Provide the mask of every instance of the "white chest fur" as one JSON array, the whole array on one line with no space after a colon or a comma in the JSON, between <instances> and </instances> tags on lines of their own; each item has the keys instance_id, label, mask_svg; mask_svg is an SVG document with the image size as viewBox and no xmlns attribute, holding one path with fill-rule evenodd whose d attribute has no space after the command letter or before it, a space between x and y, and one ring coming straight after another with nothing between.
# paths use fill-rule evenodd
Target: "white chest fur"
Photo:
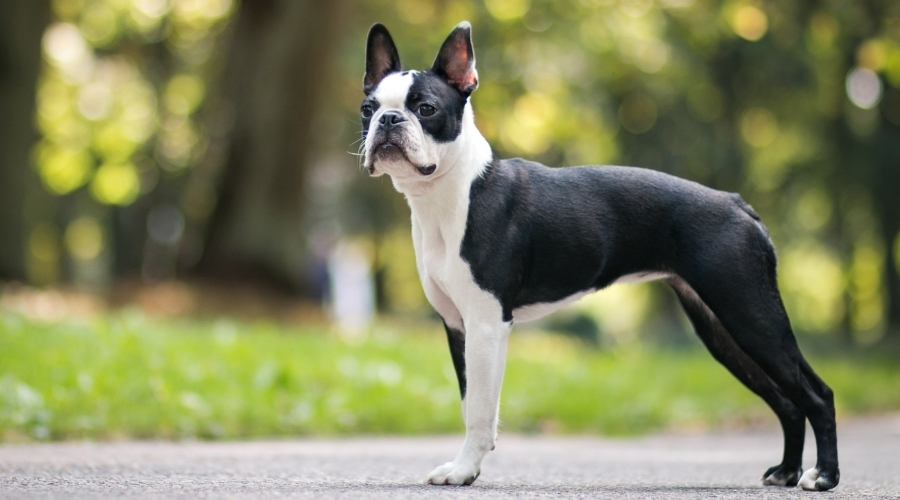
<instances>
[{"instance_id":1,"label":"white chest fur","mask_svg":"<svg viewBox=\"0 0 900 500\"><path fill-rule=\"evenodd\" d=\"M482 174L492 158L490 147L475 127L471 108L468 104L465 109L462 131L459 138L448 146L433 176L412 183L392 178L396 189L405 195L411 209L412 233L418 271L426 297L451 328L464 330L463 317L470 317L470 313L484 312L485 301L493 311L500 311L500 304L491 294L481 289L475 282L469 266L459 254L465 233L468 214L470 189L473 181Z\"/></svg>"}]
</instances>

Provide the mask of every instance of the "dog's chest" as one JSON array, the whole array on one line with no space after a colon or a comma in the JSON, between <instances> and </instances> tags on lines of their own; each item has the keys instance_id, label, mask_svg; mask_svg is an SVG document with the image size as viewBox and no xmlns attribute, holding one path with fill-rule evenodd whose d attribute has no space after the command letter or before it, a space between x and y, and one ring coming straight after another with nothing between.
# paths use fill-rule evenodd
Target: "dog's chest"
<instances>
[{"instance_id":1,"label":"dog's chest","mask_svg":"<svg viewBox=\"0 0 900 500\"><path fill-rule=\"evenodd\" d=\"M472 297L484 293L476 285L469 264L461 257L461 247L466 228L469 205L469 183L446 183L447 189L435 190L430 196L409 200L412 213L412 233L418 271L426 297L439 314L448 322L456 322Z\"/></svg>"},{"instance_id":2,"label":"dog's chest","mask_svg":"<svg viewBox=\"0 0 900 500\"><path fill-rule=\"evenodd\" d=\"M461 241L464 235L465 227L464 218L462 223L452 216L442 221L430 214L413 214L413 238L419 272L424 286L429 280L438 285L445 294L452 296L454 291L454 286L459 280L460 273L469 274L468 266L463 260L460 254Z\"/></svg>"}]
</instances>

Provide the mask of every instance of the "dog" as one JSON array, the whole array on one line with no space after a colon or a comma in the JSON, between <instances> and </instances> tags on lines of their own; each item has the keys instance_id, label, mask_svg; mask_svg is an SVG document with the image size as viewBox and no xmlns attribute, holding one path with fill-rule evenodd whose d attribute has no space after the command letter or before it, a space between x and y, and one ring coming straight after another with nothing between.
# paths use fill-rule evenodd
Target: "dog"
<instances>
[{"instance_id":1,"label":"dog","mask_svg":"<svg viewBox=\"0 0 900 500\"><path fill-rule=\"evenodd\" d=\"M466 435L455 459L432 470L425 483L441 485L470 485L479 475L483 457L496 446L499 404L509 333L514 323L533 320L615 282L660 279L671 285L700 339L719 362L770 406L781 423L785 442L782 462L763 473L762 483L823 491L836 487L839 477L833 392L814 372L799 350L777 286L775 249L757 213L737 194L718 191L684 179L641 168L609 166L549 167L521 159L497 159L476 126L469 97L479 86L469 22L457 25L441 46L431 68L423 71L403 70L393 38L382 24L374 24L368 32L362 105L363 165L371 176L389 175L394 187L409 201L417 269L426 297L443 320L460 390ZM806 418L814 430L818 453L815 467L801 471Z\"/></svg>"}]
</instances>

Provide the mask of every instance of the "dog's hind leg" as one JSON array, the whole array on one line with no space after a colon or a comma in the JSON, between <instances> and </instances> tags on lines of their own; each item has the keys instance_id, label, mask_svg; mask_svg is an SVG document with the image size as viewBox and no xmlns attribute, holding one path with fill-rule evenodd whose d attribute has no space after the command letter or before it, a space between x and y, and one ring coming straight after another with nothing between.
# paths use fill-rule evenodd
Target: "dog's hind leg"
<instances>
[{"instance_id":1,"label":"dog's hind leg","mask_svg":"<svg viewBox=\"0 0 900 500\"><path fill-rule=\"evenodd\" d=\"M791 401L762 369L739 347L714 314L685 281L677 277L672 277L667 280L676 293L699 338L704 343L715 359L728 369L736 378L765 401L778 417L784 434L784 450L782 462L766 471L762 477L764 484L782 486L796 486L802 472L801 465L805 434L805 416L798 406Z\"/></svg>"},{"instance_id":2,"label":"dog's hind leg","mask_svg":"<svg viewBox=\"0 0 900 500\"><path fill-rule=\"evenodd\" d=\"M829 490L839 483L838 453L833 392L810 368L799 349L777 287L774 250L767 236L756 226L745 226L742 233L737 233L731 244L708 248L701 265L684 268L679 274L691 287L706 306L713 312L735 343L804 414L813 428L817 446L817 462L815 467L806 471L799 480L799 486L809 490ZM754 377L752 369L746 377Z\"/></svg>"}]
</instances>

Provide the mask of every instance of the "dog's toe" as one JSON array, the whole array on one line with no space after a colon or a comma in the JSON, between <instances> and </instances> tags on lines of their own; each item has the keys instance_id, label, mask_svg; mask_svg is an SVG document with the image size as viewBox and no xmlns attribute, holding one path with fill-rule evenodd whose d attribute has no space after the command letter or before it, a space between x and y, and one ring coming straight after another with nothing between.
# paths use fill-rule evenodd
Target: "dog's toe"
<instances>
[{"instance_id":1,"label":"dog's toe","mask_svg":"<svg viewBox=\"0 0 900 500\"><path fill-rule=\"evenodd\" d=\"M762 481L764 485L777 486L787 486L792 487L797 485L802 471L800 468L787 467L783 465L778 465L769 469L763 474Z\"/></svg>"},{"instance_id":2,"label":"dog's toe","mask_svg":"<svg viewBox=\"0 0 900 500\"><path fill-rule=\"evenodd\" d=\"M836 467L834 471L822 470L817 466L806 471L799 481L799 485L802 489L810 491L826 491L836 487L839 481L840 474Z\"/></svg>"},{"instance_id":3,"label":"dog's toe","mask_svg":"<svg viewBox=\"0 0 900 500\"><path fill-rule=\"evenodd\" d=\"M477 478L480 471L476 471L462 464L458 464L450 462L434 469L429 475L425 482L426 484L441 485L471 485Z\"/></svg>"}]
</instances>

